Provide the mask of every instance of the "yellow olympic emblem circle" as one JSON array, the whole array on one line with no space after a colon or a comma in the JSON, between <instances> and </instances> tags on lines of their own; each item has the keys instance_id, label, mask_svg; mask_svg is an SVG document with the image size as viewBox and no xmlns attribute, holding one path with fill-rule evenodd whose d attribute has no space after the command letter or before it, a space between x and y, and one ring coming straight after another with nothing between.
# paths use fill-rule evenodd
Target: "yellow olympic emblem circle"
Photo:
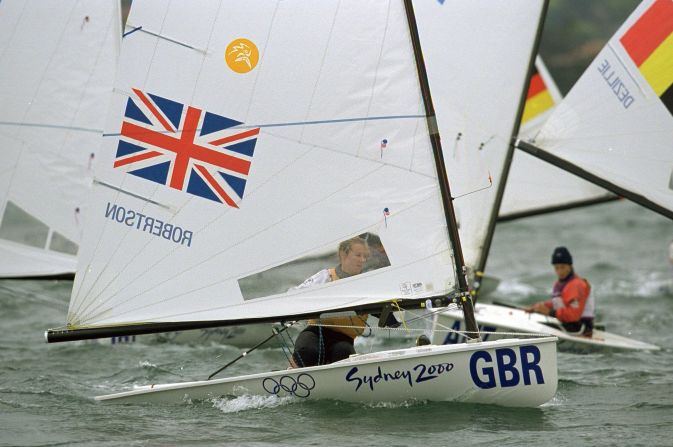
<instances>
[{"instance_id":1,"label":"yellow olympic emblem circle","mask_svg":"<svg viewBox=\"0 0 673 447\"><path fill-rule=\"evenodd\" d=\"M247 73L255 68L259 59L259 51L256 45L250 40L243 38L238 38L229 43L225 51L225 61L231 70L238 73Z\"/></svg>"}]
</instances>

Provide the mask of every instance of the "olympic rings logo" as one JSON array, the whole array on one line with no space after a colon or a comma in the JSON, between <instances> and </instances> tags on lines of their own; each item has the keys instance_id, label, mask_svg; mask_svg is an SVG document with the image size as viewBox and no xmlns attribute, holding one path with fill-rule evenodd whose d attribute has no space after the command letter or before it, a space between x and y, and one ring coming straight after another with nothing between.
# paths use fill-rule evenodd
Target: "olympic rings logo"
<instances>
[{"instance_id":1,"label":"olympic rings logo","mask_svg":"<svg viewBox=\"0 0 673 447\"><path fill-rule=\"evenodd\" d=\"M302 373L296 377L290 376L282 376L277 380L273 378L265 378L262 383L264 390L270 394L277 395L282 391L290 395L302 398L306 398L310 395L310 391L315 388L315 381L313 377L306 373Z\"/></svg>"}]
</instances>

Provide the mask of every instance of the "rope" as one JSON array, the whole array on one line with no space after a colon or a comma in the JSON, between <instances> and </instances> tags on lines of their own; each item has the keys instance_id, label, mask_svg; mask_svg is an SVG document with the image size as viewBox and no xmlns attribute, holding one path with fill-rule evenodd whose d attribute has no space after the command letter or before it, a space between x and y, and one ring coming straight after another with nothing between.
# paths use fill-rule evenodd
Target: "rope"
<instances>
[{"instance_id":1,"label":"rope","mask_svg":"<svg viewBox=\"0 0 673 447\"><path fill-rule=\"evenodd\" d=\"M286 358L289 365L291 362L292 354L293 354L295 346L291 336L289 335L288 331L284 331L276 334L280 337L281 345L281 349ZM291 323L287 323L291 326L296 322ZM290 345L292 345L292 349L290 349Z\"/></svg>"},{"instance_id":2,"label":"rope","mask_svg":"<svg viewBox=\"0 0 673 447\"><path fill-rule=\"evenodd\" d=\"M393 300L392 303L392 305L396 307L398 311L399 312L403 315L404 315L400 306L397 300ZM401 323L405 330L408 330L404 317L403 317Z\"/></svg>"},{"instance_id":3,"label":"rope","mask_svg":"<svg viewBox=\"0 0 673 447\"><path fill-rule=\"evenodd\" d=\"M325 353L325 349L323 337L322 327L319 327L318 330L319 334L318 345L318 360L317 364L319 365L323 364L321 362L322 357L326 355Z\"/></svg>"}]
</instances>

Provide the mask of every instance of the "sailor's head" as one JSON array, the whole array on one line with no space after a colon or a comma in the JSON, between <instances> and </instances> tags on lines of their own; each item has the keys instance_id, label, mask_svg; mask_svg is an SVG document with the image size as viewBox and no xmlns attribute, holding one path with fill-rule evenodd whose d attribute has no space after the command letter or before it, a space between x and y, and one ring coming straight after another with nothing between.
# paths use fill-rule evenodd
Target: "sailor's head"
<instances>
[{"instance_id":1,"label":"sailor's head","mask_svg":"<svg viewBox=\"0 0 673 447\"><path fill-rule=\"evenodd\" d=\"M342 270L346 273L353 275L361 273L365 263L370 254L369 248L367 242L363 238L355 237L342 242L339 246L338 255Z\"/></svg>"},{"instance_id":2,"label":"sailor's head","mask_svg":"<svg viewBox=\"0 0 673 447\"><path fill-rule=\"evenodd\" d=\"M551 262L557 275L559 279L563 279L567 277L572 271L573 267L572 266L573 262L572 257L568 249L564 246L560 246L555 248L552 254Z\"/></svg>"}]
</instances>

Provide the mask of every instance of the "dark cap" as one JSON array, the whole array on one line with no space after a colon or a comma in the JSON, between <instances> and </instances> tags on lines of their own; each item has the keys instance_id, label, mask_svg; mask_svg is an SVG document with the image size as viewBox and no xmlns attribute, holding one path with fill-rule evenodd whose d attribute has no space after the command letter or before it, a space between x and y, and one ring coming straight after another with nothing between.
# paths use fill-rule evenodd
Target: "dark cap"
<instances>
[{"instance_id":1,"label":"dark cap","mask_svg":"<svg viewBox=\"0 0 673 447\"><path fill-rule=\"evenodd\" d=\"M566 247L560 246L562 247L556 247L553 252L551 260L551 264L568 264L572 265L573 261L572 262L572 257L570 253Z\"/></svg>"}]
</instances>

